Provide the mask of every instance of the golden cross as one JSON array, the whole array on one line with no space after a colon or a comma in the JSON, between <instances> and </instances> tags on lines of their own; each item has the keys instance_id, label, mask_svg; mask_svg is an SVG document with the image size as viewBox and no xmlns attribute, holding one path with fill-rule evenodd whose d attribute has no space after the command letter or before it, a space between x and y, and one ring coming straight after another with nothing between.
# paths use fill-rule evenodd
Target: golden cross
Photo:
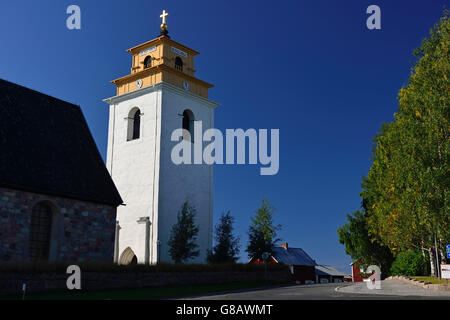
<instances>
[{"instance_id":1,"label":"golden cross","mask_svg":"<svg viewBox=\"0 0 450 320\"><path fill-rule=\"evenodd\" d=\"M160 16L161 19L162 17L162 26L165 25L166 25L166 17L169 15L164 9L162 13Z\"/></svg>"}]
</instances>

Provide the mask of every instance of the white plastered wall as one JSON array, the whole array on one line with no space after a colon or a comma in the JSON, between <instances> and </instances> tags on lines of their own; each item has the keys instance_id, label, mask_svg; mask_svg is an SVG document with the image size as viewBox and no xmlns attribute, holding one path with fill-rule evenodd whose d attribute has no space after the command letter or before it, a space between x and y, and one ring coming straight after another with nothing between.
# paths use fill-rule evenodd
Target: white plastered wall
<instances>
[{"instance_id":1,"label":"white plastered wall","mask_svg":"<svg viewBox=\"0 0 450 320\"><path fill-rule=\"evenodd\" d=\"M177 214L186 198L197 208L196 223L200 226L197 241L201 255L189 262L202 263L206 261L206 251L211 248L212 238L213 204L213 167L205 164L176 165L171 162L172 147L177 143L170 140L172 131L181 127L183 110L188 109L192 111L196 120L202 120L203 131L214 126L214 108L218 105L211 101L192 94L167 83L158 84L105 100L110 106L110 114L107 159L107 166L126 206L118 207L117 216L120 226L118 247L118 259L128 246L134 251L139 263L145 263L146 241L146 223L138 223L139 218L148 217L150 221L149 244L149 263L170 262L167 243L169 239L171 227L176 221ZM140 139L127 142L127 119L129 111L138 106L142 114L141 122Z\"/></svg>"}]
</instances>

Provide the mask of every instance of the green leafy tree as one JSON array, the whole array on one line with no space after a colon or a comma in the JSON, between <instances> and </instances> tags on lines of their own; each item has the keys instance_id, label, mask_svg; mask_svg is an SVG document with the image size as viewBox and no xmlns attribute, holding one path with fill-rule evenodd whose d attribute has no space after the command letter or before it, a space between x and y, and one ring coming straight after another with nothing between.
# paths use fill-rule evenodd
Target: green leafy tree
<instances>
[{"instance_id":1,"label":"green leafy tree","mask_svg":"<svg viewBox=\"0 0 450 320\"><path fill-rule=\"evenodd\" d=\"M422 275L423 273L425 262L423 257L421 253L409 250L399 253L396 258L392 265L391 270L392 275L415 276Z\"/></svg>"},{"instance_id":2,"label":"green leafy tree","mask_svg":"<svg viewBox=\"0 0 450 320\"><path fill-rule=\"evenodd\" d=\"M390 251L387 247L381 245L376 241L371 240L368 230L367 224L367 220L363 212L357 210L351 215L347 214L347 223L338 229L339 242L345 245L345 251L355 261L360 261L365 268L369 265L379 265L383 273L387 273L390 269L393 259L394 259Z\"/></svg>"},{"instance_id":3,"label":"green leafy tree","mask_svg":"<svg viewBox=\"0 0 450 320\"><path fill-rule=\"evenodd\" d=\"M449 155L449 137L448 133L450 113L450 95L449 91L450 63L449 55L450 37L450 23L447 11L440 22L431 30L430 35L414 53L417 59L407 86L399 91L399 108L392 123L385 125L375 140L374 161L364 185L363 198L367 199L370 231L374 238L381 239L395 254L413 248L431 248L435 236L439 239L449 239L450 223L448 196L450 179L448 179Z\"/></svg>"},{"instance_id":4,"label":"green leafy tree","mask_svg":"<svg viewBox=\"0 0 450 320\"><path fill-rule=\"evenodd\" d=\"M450 38L450 27L449 12L446 11L440 21L434 26L429 35L414 52L416 59L407 85L400 90L398 98L399 107L391 123L384 124L374 140L372 162L368 175L363 180L362 198L370 241L374 241L389 248L394 256L411 249L422 252L422 257L428 251L432 271L434 271L434 260L429 248L434 245L435 236L443 251L443 244L450 240L449 181L448 177L450 142L448 131L450 116L450 60L449 56Z\"/></svg>"},{"instance_id":5,"label":"green leafy tree","mask_svg":"<svg viewBox=\"0 0 450 320\"><path fill-rule=\"evenodd\" d=\"M238 259L237 255L238 255L240 251L239 246L239 238L233 235L233 228L234 218L229 211L222 214L218 223L215 228L215 236L216 244L212 251L208 252L208 263L235 263Z\"/></svg>"},{"instance_id":6,"label":"green leafy tree","mask_svg":"<svg viewBox=\"0 0 450 320\"><path fill-rule=\"evenodd\" d=\"M251 224L248 231L249 241L246 251L249 257L254 257L260 259L262 255L262 253L267 252L271 253L273 248L277 242L282 239L277 238L277 231L281 230L281 225L274 225L273 219L273 215L275 208L271 206L267 198L263 198L261 207L257 209L254 217L251 217Z\"/></svg>"},{"instance_id":7,"label":"green leafy tree","mask_svg":"<svg viewBox=\"0 0 450 320\"><path fill-rule=\"evenodd\" d=\"M198 226L193 222L196 214L196 209L187 202L189 201L185 201L182 206L182 207L177 216L177 223L172 226L170 238L168 243L169 247L169 253L173 261L177 264L183 263L199 255L198 246L195 241L199 230Z\"/></svg>"}]
</instances>

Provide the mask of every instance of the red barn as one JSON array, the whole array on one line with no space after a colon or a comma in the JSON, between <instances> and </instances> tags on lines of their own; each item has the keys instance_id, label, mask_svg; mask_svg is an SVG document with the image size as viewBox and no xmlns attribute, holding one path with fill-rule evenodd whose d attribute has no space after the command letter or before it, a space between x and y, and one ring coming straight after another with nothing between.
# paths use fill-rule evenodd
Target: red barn
<instances>
[{"instance_id":1,"label":"red barn","mask_svg":"<svg viewBox=\"0 0 450 320\"><path fill-rule=\"evenodd\" d=\"M280 247L275 247L273 248L271 257L268 259L268 263L282 263L288 265L292 275L292 280L298 283L305 284L311 283L315 283L316 279L316 274L315 269L316 263L303 249L299 248L289 248L287 243L282 243ZM263 264L264 260L251 258L249 263L256 264Z\"/></svg>"}]
</instances>

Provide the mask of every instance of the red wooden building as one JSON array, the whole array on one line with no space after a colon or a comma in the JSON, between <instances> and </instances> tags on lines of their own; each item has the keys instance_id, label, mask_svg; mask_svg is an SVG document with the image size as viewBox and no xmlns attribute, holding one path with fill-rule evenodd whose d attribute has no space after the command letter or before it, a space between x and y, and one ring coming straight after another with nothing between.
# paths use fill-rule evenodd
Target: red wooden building
<instances>
[{"instance_id":1,"label":"red wooden building","mask_svg":"<svg viewBox=\"0 0 450 320\"><path fill-rule=\"evenodd\" d=\"M352 268L352 276L353 282L362 282L366 279L370 277L370 274L366 274L364 271L363 262L361 261L355 261L350 264Z\"/></svg>"},{"instance_id":2,"label":"red wooden building","mask_svg":"<svg viewBox=\"0 0 450 320\"><path fill-rule=\"evenodd\" d=\"M289 248L287 243L282 243L280 247L276 247L272 249L272 254L268 260L268 263L282 263L288 265L292 275L292 280L298 283L305 284L311 283L315 283L316 279L316 273L315 269L316 263L303 249L299 248ZM256 264L263 264L264 260L251 258L249 263Z\"/></svg>"},{"instance_id":3,"label":"red wooden building","mask_svg":"<svg viewBox=\"0 0 450 320\"><path fill-rule=\"evenodd\" d=\"M361 266L361 262L359 261L355 261L350 264L350 265L352 269L352 281L355 282L362 282L363 280L362 276L363 270Z\"/></svg>"}]
</instances>

